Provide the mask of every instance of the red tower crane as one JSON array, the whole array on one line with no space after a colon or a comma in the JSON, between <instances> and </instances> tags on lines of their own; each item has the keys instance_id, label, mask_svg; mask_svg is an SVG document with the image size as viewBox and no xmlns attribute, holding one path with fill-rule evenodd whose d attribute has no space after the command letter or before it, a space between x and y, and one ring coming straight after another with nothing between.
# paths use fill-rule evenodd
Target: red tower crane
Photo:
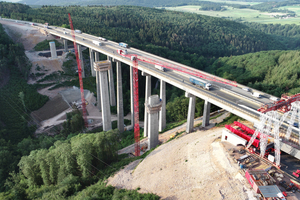
<instances>
[{"instance_id":1,"label":"red tower crane","mask_svg":"<svg viewBox=\"0 0 300 200\"><path fill-rule=\"evenodd\" d=\"M79 59L77 46L76 41L75 34L71 17L70 13L68 13L70 28L71 26L71 32L74 42L74 46L76 58L77 63L78 67L78 71L80 86L81 97L82 105L83 116L85 127L87 127L88 126L86 110L86 104L84 96L83 84L82 77L82 70L81 61Z\"/></svg>"}]
</instances>

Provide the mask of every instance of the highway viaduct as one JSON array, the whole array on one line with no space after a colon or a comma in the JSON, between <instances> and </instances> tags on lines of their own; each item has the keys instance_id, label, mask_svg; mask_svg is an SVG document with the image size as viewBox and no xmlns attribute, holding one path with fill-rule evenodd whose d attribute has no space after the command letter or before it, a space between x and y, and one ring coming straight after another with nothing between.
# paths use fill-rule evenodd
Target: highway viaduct
<instances>
[{"instance_id":1,"label":"highway viaduct","mask_svg":"<svg viewBox=\"0 0 300 200\"><path fill-rule=\"evenodd\" d=\"M208 91L194 85L189 80L189 75L176 71L171 70L161 71L155 68L153 64L138 62L138 68L146 78L146 89L145 87L146 100L151 94L151 89L150 85L152 76L160 79L160 97L163 102L159 117L159 130L161 131L166 126L165 82L186 91L186 95L189 99L189 106L187 120L187 128L186 132L191 132L193 127L195 106L195 97L205 100L203 119L203 126L207 126L209 121L209 116L210 104L213 104L224 109L253 123L259 123L260 114L257 110L263 103L273 103L270 99L271 95L252 89L252 92L257 92L261 94L262 98L253 97L250 93L242 89L244 85L239 84L235 87L211 81L206 81L212 83L212 89ZM133 61L117 53L117 49L123 49L118 43L111 41L100 41L99 37L83 33L75 33L76 37L76 43L78 46L80 59L82 60L81 45L90 49L91 71L93 76L96 76L97 86L97 104L99 109L102 102L102 108L117 105L118 115L118 128L121 132L124 130L123 103L122 95L121 62L130 66L131 102L131 122L133 128L133 119L134 115L133 106L133 82L132 75ZM108 80L109 84L105 83L108 88L103 88L100 83L101 79L101 71L95 71L93 65L94 61L99 61L99 53L107 55L107 59L116 62L117 76L117 103L114 91L113 71L111 67L108 71ZM134 54L170 64L195 70L196 69L190 67L164 58L130 47L126 50L128 54ZM71 30L59 27L50 26L45 30L50 34L60 37L64 42L65 50L67 50L67 40L74 42L71 34ZM300 151L288 144L282 143L280 149L300 159ZM111 130L110 109L108 109L109 114L102 114L103 122L106 123L104 130ZM10 19L1 19L8 20L15 23L30 24L30 22L22 21L18 21ZM44 25L35 23L36 27L40 29L44 29ZM100 47L92 42L97 40L103 44ZM145 123L144 132L147 137L147 123ZM102 81L107 82L107 80L103 80L106 73L102 74ZM212 76L204 71L196 70L202 73ZM105 90L109 91L110 95L105 95ZM145 119L147 119L147 114L145 110ZM83 75L84 78L84 70Z\"/></svg>"}]
</instances>

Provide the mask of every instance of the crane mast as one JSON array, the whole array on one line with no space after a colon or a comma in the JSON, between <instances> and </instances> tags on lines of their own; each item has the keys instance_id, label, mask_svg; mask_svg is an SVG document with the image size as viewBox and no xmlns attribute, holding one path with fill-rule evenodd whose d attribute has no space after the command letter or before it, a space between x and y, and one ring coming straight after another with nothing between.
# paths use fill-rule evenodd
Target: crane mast
<instances>
[{"instance_id":1,"label":"crane mast","mask_svg":"<svg viewBox=\"0 0 300 200\"><path fill-rule=\"evenodd\" d=\"M78 67L78 72L80 85L81 99L82 103L82 107L84 123L85 127L87 127L88 126L86 110L86 104L84 96L83 84L82 77L82 70L81 61L79 59L77 46L76 41L75 34L71 17L70 13L68 13L70 28L71 26L71 32L74 42L74 46L76 58L77 63Z\"/></svg>"}]
</instances>

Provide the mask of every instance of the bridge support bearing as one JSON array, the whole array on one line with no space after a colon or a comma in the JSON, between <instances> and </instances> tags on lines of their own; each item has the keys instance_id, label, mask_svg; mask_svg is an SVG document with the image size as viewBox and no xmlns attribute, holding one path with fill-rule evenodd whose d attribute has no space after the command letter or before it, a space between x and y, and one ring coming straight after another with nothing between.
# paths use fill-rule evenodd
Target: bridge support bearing
<instances>
[{"instance_id":1,"label":"bridge support bearing","mask_svg":"<svg viewBox=\"0 0 300 200\"><path fill-rule=\"evenodd\" d=\"M101 92L100 77L100 73L99 71L95 71L95 68L94 70L96 74L96 79L97 95L97 107L101 112ZM97 52L95 52L95 62L99 61L99 53Z\"/></svg>"},{"instance_id":2,"label":"bridge support bearing","mask_svg":"<svg viewBox=\"0 0 300 200\"><path fill-rule=\"evenodd\" d=\"M133 66L130 66L130 95L131 111L131 127L133 130L134 126L134 95L133 80Z\"/></svg>"},{"instance_id":3,"label":"bridge support bearing","mask_svg":"<svg viewBox=\"0 0 300 200\"><path fill-rule=\"evenodd\" d=\"M118 125L118 129L120 132L120 133L124 132L124 116L123 101L122 84L122 78L121 63L120 61L116 61L117 80L117 111Z\"/></svg>"},{"instance_id":4,"label":"bridge support bearing","mask_svg":"<svg viewBox=\"0 0 300 200\"><path fill-rule=\"evenodd\" d=\"M99 77L101 88L101 103L102 115L102 119L103 131L107 131L112 129L111 120L111 114L109 101L108 86L107 72L109 69L111 65L112 64L108 61L101 61L99 62L94 62L94 68L99 74L100 79Z\"/></svg>"},{"instance_id":5,"label":"bridge support bearing","mask_svg":"<svg viewBox=\"0 0 300 200\"><path fill-rule=\"evenodd\" d=\"M202 127L205 127L209 125L210 115L210 113L211 103L206 100L205 99L204 109L203 116Z\"/></svg>"},{"instance_id":6,"label":"bridge support bearing","mask_svg":"<svg viewBox=\"0 0 300 200\"><path fill-rule=\"evenodd\" d=\"M159 132L163 131L165 129L166 125L166 82L162 80L160 80L160 98L162 101L162 107L159 113Z\"/></svg>"},{"instance_id":7,"label":"bridge support bearing","mask_svg":"<svg viewBox=\"0 0 300 200\"><path fill-rule=\"evenodd\" d=\"M195 96L191 94L186 92L185 95L185 96L189 98L189 102L188 113L187 120L186 131L187 133L191 133L193 129L194 125L194 121L195 109L196 100Z\"/></svg>"},{"instance_id":8,"label":"bridge support bearing","mask_svg":"<svg viewBox=\"0 0 300 200\"><path fill-rule=\"evenodd\" d=\"M49 43L51 55L51 58L57 58L57 55L55 43L54 41L50 42Z\"/></svg>"},{"instance_id":9,"label":"bridge support bearing","mask_svg":"<svg viewBox=\"0 0 300 200\"><path fill-rule=\"evenodd\" d=\"M145 100L147 101L148 97L149 98L151 94L151 76L148 74L144 72L142 72L142 76L146 76L146 80L145 93ZM148 118L149 118L147 110L145 108L144 115L144 137L148 137Z\"/></svg>"},{"instance_id":10,"label":"bridge support bearing","mask_svg":"<svg viewBox=\"0 0 300 200\"><path fill-rule=\"evenodd\" d=\"M68 40L63 39L64 48L64 52L68 52L68 43L67 45L68 41Z\"/></svg>"},{"instance_id":11,"label":"bridge support bearing","mask_svg":"<svg viewBox=\"0 0 300 200\"><path fill-rule=\"evenodd\" d=\"M81 45L77 45L79 59L81 63L82 73L81 71L82 77L83 78L85 78L84 65L82 51L82 46Z\"/></svg>"},{"instance_id":12,"label":"bridge support bearing","mask_svg":"<svg viewBox=\"0 0 300 200\"><path fill-rule=\"evenodd\" d=\"M93 65L94 61L94 54L93 56L94 52L93 49L90 48L89 50L90 58L91 74L94 78L96 75L96 71L94 69L94 63Z\"/></svg>"},{"instance_id":13,"label":"bridge support bearing","mask_svg":"<svg viewBox=\"0 0 300 200\"><path fill-rule=\"evenodd\" d=\"M110 96L110 102L111 106L116 106L116 100L114 86L113 71L112 65L108 71L109 82ZM107 58L107 60L111 61L111 59L108 55Z\"/></svg>"},{"instance_id":14,"label":"bridge support bearing","mask_svg":"<svg viewBox=\"0 0 300 200\"><path fill-rule=\"evenodd\" d=\"M145 108L147 111L149 115L148 124L149 124L148 129L148 150L155 147L159 144L158 135L158 113L160 110L162 106L162 101L160 101L160 99L158 95L153 95L149 97L145 104Z\"/></svg>"}]
</instances>

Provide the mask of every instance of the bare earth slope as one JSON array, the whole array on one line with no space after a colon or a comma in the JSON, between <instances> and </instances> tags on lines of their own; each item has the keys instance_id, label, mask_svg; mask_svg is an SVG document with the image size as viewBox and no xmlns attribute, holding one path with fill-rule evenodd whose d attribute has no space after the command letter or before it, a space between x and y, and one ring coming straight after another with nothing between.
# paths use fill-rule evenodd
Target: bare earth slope
<instances>
[{"instance_id":1,"label":"bare earth slope","mask_svg":"<svg viewBox=\"0 0 300 200\"><path fill-rule=\"evenodd\" d=\"M215 128L205 131L200 131L189 134L162 145L156 149L140 163L137 161L132 163L112 177L108 181L108 185L112 185L119 188L134 189L141 188L139 192L151 192L160 196L164 199L226 199L231 200L254 199L253 194L245 180L239 173L236 165L232 166L226 156L222 146L217 138L221 136L222 128Z\"/></svg>"}]
</instances>

